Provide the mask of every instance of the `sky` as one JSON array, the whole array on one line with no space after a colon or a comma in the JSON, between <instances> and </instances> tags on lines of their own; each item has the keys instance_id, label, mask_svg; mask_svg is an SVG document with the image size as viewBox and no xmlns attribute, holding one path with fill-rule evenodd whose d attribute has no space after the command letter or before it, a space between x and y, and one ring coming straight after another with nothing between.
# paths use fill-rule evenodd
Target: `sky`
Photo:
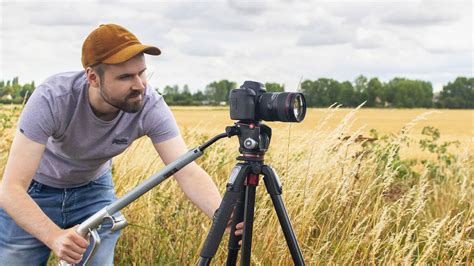
<instances>
[{"instance_id":1,"label":"sky","mask_svg":"<svg viewBox=\"0 0 474 266\"><path fill-rule=\"evenodd\" d=\"M288 0L242 1L232 0L210 1L116 1L106 0L58 1L24 0L10 1L0 0L0 80L10 80L17 75L22 84L34 80L37 85L53 74L61 72L82 70L81 59L81 46L88 34L101 24L115 23L123 26L135 34L142 43L159 47L163 53L158 57L146 56L148 82L154 87L162 88L167 85L188 85L191 91L203 90L212 81L227 79L241 84L246 80L283 83L287 91L296 91L300 80L314 80L324 77L344 81L354 81L357 76L376 77L385 82L397 77L425 80L431 82L435 91L441 90L442 86L460 76L473 76L474 49L473 44L473 1L443 0L418 1L414 0L382 1L339 0L334 1Z\"/></svg>"}]
</instances>

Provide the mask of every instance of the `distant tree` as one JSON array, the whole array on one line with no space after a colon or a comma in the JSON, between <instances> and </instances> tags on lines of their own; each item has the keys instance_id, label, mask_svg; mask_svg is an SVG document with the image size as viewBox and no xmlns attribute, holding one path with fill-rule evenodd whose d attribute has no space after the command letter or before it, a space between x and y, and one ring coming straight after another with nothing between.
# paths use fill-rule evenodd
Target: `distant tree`
<instances>
[{"instance_id":1,"label":"distant tree","mask_svg":"<svg viewBox=\"0 0 474 266\"><path fill-rule=\"evenodd\" d=\"M285 90L284 84L274 83L270 82L266 82L268 83L265 83L265 87L267 92L284 92Z\"/></svg>"},{"instance_id":2,"label":"distant tree","mask_svg":"<svg viewBox=\"0 0 474 266\"><path fill-rule=\"evenodd\" d=\"M31 95L35 88L34 82L30 83L32 84L26 84L22 86L20 90L17 91L16 96L22 99L24 99L26 97L32 96Z\"/></svg>"},{"instance_id":3,"label":"distant tree","mask_svg":"<svg viewBox=\"0 0 474 266\"><path fill-rule=\"evenodd\" d=\"M207 100L206 96L204 95L202 91L198 90L197 92L192 95L193 100L194 104L199 105L200 105L205 101Z\"/></svg>"},{"instance_id":4,"label":"distant tree","mask_svg":"<svg viewBox=\"0 0 474 266\"><path fill-rule=\"evenodd\" d=\"M192 95L190 92L189 86L186 84L185 83L182 90L177 89L177 93L173 95L173 101L175 105L191 105L193 102Z\"/></svg>"},{"instance_id":5,"label":"distant tree","mask_svg":"<svg viewBox=\"0 0 474 266\"><path fill-rule=\"evenodd\" d=\"M177 85L169 86L171 85L166 85L164 89L163 90L163 94L166 95L174 95L179 93L179 86Z\"/></svg>"},{"instance_id":6,"label":"distant tree","mask_svg":"<svg viewBox=\"0 0 474 266\"><path fill-rule=\"evenodd\" d=\"M432 87L431 83L425 81L415 80L411 80L397 77L388 82L385 89L386 100L393 106L396 107L412 108L415 107L424 107L428 108L432 106L432 100L433 96Z\"/></svg>"},{"instance_id":7,"label":"distant tree","mask_svg":"<svg viewBox=\"0 0 474 266\"><path fill-rule=\"evenodd\" d=\"M191 98L192 97L192 93L191 95L189 87L186 83L183 87L183 89L181 93L182 94L186 96L187 98Z\"/></svg>"},{"instance_id":8,"label":"distant tree","mask_svg":"<svg viewBox=\"0 0 474 266\"><path fill-rule=\"evenodd\" d=\"M311 107L327 107L340 100L341 98L340 94L342 90L341 84L337 81L332 79L325 78L321 78L315 81L306 80L302 82L300 91L304 94L307 102L307 105Z\"/></svg>"},{"instance_id":9,"label":"distant tree","mask_svg":"<svg viewBox=\"0 0 474 266\"><path fill-rule=\"evenodd\" d=\"M376 78L371 78L367 85L367 94L366 92L367 98L367 102L365 106L368 107L379 107L384 106L382 102L384 97L383 96L383 86L381 82Z\"/></svg>"},{"instance_id":10,"label":"distant tree","mask_svg":"<svg viewBox=\"0 0 474 266\"><path fill-rule=\"evenodd\" d=\"M355 79L354 83L355 95L354 95L357 100L357 105L358 105L365 101L368 101L368 80L364 75L360 75Z\"/></svg>"},{"instance_id":11,"label":"distant tree","mask_svg":"<svg viewBox=\"0 0 474 266\"><path fill-rule=\"evenodd\" d=\"M170 105L174 105L178 104L176 102L178 99L180 93L179 88L179 86L177 85L169 86L171 85L166 85L163 89L163 90L162 94L166 102Z\"/></svg>"},{"instance_id":12,"label":"distant tree","mask_svg":"<svg viewBox=\"0 0 474 266\"><path fill-rule=\"evenodd\" d=\"M228 102L230 89L231 90L237 87L237 83L227 80L222 80L218 81L215 81L207 85L205 89L204 93L213 103L217 104L221 102Z\"/></svg>"},{"instance_id":13,"label":"distant tree","mask_svg":"<svg viewBox=\"0 0 474 266\"><path fill-rule=\"evenodd\" d=\"M5 99L1 99L1 103L16 103L14 104L22 103L25 99L25 98L32 94L35 89L35 85L34 81L22 85L19 83L19 79L20 78L16 77L11 80L4 81L0 81L0 97L6 96L12 96L10 100L9 97Z\"/></svg>"},{"instance_id":14,"label":"distant tree","mask_svg":"<svg viewBox=\"0 0 474 266\"><path fill-rule=\"evenodd\" d=\"M315 89L313 85L314 81L308 80L306 80L302 82L299 89L299 92L303 93L305 95L307 106L312 107L316 107L317 94Z\"/></svg>"},{"instance_id":15,"label":"distant tree","mask_svg":"<svg viewBox=\"0 0 474 266\"><path fill-rule=\"evenodd\" d=\"M358 103L354 97L355 94L354 89L351 82L347 81L346 81L340 84L340 90L338 100L337 102L341 103L343 106L348 107L352 107L358 105Z\"/></svg>"},{"instance_id":16,"label":"distant tree","mask_svg":"<svg viewBox=\"0 0 474 266\"><path fill-rule=\"evenodd\" d=\"M474 78L457 77L454 82L450 82L444 86L441 92L438 106L444 108L464 108L462 109L470 108L474 108Z\"/></svg>"},{"instance_id":17,"label":"distant tree","mask_svg":"<svg viewBox=\"0 0 474 266\"><path fill-rule=\"evenodd\" d=\"M329 98L328 89L330 81L330 79L324 78L320 78L313 83L313 88L312 88L315 92L316 100L315 98L316 106L321 107L326 107L331 105L332 104Z\"/></svg>"}]
</instances>

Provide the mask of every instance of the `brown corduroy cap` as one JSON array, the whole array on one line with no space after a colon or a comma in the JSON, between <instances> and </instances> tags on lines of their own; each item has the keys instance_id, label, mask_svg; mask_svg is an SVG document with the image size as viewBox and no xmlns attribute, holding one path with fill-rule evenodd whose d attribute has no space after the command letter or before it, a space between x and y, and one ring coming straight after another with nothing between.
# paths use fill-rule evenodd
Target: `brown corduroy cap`
<instances>
[{"instance_id":1,"label":"brown corduroy cap","mask_svg":"<svg viewBox=\"0 0 474 266\"><path fill-rule=\"evenodd\" d=\"M85 68L101 63L110 64L118 64L126 61L138 54L143 52L144 53L152 55L158 55L162 53L159 48L152 46L144 45L129 31L121 26L114 24L101 24L98 28L91 32L84 42L82 48L82 63Z\"/></svg>"}]
</instances>

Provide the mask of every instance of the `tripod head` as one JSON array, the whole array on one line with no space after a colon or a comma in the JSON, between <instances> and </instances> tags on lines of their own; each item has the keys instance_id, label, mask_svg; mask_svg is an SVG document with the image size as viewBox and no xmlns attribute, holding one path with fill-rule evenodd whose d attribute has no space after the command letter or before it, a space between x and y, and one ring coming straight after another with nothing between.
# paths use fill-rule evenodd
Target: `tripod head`
<instances>
[{"instance_id":1,"label":"tripod head","mask_svg":"<svg viewBox=\"0 0 474 266\"><path fill-rule=\"evenodd\" d=\"M269 147L272 133L272 129L268 126L264 124L259 122L251 123L246 123L242 121L234 123L234 126L230 126L226 128L226 133L229 135L237 135L239 140L239 151L242 155L237 158L238 160L259 161L263 161L263 157L268 148Z\"/></svg>"}]
</instances>

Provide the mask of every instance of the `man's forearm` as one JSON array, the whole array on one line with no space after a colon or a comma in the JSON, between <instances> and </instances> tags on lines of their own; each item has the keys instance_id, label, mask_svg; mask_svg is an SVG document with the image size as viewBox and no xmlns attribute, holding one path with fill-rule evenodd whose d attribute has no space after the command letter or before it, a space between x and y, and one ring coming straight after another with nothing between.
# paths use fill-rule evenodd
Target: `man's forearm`
<instances>
[{"instance_id":1,"label":"man's forearm","mask_svg":"<svg viewBox=\"0 0 474 266\"><path fill-rule=\"evenodd\" d=\"M181 188L188 198L198 207L210 218L213 216L214 212L219 206L222 199L220 194L214 182L206 172L196 165L196 170L192 171L193 174L190 176L181 176L178 182Z\"/></svg>"},{"instance_id":2,"label":"man's forearm","mask_svg":"<svg viewBox=\"0 0 474 266\"><path fill-rule=\"evenodd\" d=\"M52 238L56 233L60 232L61 229L50 219L46 215L26 192L22 186L10 185L8 188L3 186L0 189L0 199L2 208L14 219L16 223L26 231L50 247Z\"/></svg>"}]
</instances>

